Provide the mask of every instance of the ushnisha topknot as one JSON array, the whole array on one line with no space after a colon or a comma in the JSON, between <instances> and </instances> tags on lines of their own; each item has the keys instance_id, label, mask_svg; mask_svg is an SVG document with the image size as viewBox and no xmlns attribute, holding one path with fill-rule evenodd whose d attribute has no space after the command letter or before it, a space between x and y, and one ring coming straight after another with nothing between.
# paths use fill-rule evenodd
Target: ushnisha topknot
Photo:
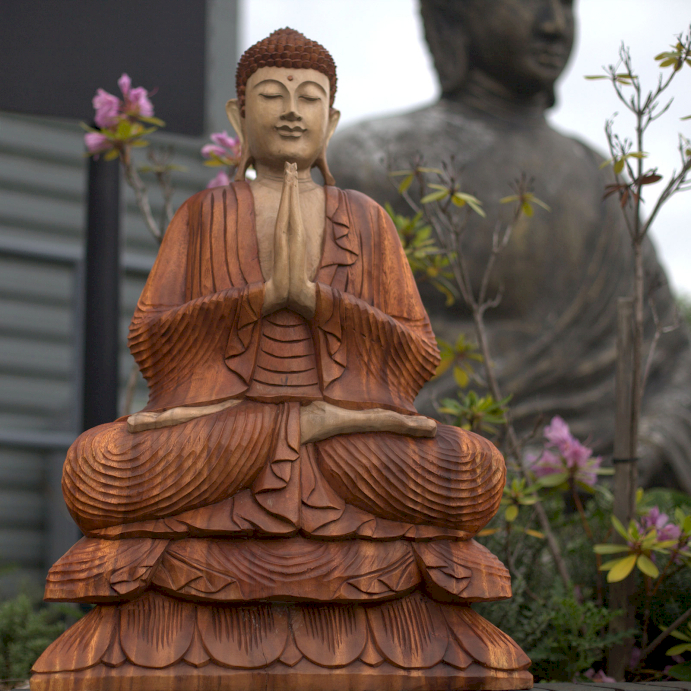
<instances>
[{"instance_id":1,"label":"ushnisha topknot","mask_svg":"<svg viewBox=\"0 0 691 691\"><path fill-rule=\"evenodd\" d=\"M262 67L283 67L297 69L315 69L328 77L330 82L330 105L333 106L337 81L335 64L329 52L320 44L307 38L301 33L287 27L275 31L267 37L247 49L240 59L236 72L236 88L241 114L244 118L245 112L245 94L246 84L251 75Z\"/></svg>"}]
</instances>

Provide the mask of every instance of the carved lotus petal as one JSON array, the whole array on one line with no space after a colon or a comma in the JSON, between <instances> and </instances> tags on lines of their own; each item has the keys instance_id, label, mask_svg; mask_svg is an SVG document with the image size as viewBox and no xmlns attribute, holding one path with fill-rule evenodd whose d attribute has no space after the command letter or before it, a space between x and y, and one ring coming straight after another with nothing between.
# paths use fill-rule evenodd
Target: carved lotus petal
<instances>
[{"instance_id":1,"label":"carved lotus petal","mask_svg":"<svg viewBox=\"0 0 691 691\"><path fill-rule=\"evenodd\" d=\"M285 607L267 604L259 604L251 606L199 606L197 618L198 624L204 646L216 664L231 667L249 669L265 667L277 660L285 648L289 630L288 625L288 616Z\"/></svg>"},{"instance_id":2,"label":"carved lotus petal","mask_svg":"<svg viewBox=\"0 0 691 691\"><path fill-rule=\"evenodd\" d=\"M367 609L367 613L370 625L377 647L387 660L397 666L410 669L420 669L429 668L440 662L447 648L448 642L447 628L439 605L425 598L417 592L409 597Z\"/></svg>"},{"instance_id":3,"label":"carved lotus petal","mask_svg":"<svg viewBox=\"0 0 691 691\"><path fill-rule=\"evenodd\" d=\"M90 667L98 663L106 651L117 627L117 609L112 606L98 606L72 626L48 647L33 666L32 671L38 673L69 671L76 671Z\"/></svg>"},{"instance_id":4,"label":"carved lotus petal","mask_svg":"<svg viewBox=\"0 0 691 691\"><path fill-rule=\"evenodd\" d=\"M517 670L526 669L530 664L530 660L512 639L469 607L463 606L447 605L443 608L445 616L453 635L464 650L468 652L477 662L488 668L504 670Z\"/></svg>"},{"instance_id":5,"label":"carved lotus petal","mask_svg":"<svg viewBox=\"0 0 691 691\"><path fill-rule=\"evenodd\" d=\"M149 592L140 598L121 607L120 612L120 640L123 651L131 663L144 667L159 669L178 662L189 648L194 630L195 620L195 610L193 604L171 599L157 593Z\"/></svg>"},{"instance_id":6,"label":"carved lotus petal","mask_svg":"<svg viewBox=\"0 0 691 691\"><path fill-rule=\"evenodd\" d=\"M291 624L297 647L313 663L326 667L336 667L345 666L357 659L364 650L367 640L367 623L366 616L362 608L348 605L304 605L291 610Z\"/></svg>"}]
</instances>

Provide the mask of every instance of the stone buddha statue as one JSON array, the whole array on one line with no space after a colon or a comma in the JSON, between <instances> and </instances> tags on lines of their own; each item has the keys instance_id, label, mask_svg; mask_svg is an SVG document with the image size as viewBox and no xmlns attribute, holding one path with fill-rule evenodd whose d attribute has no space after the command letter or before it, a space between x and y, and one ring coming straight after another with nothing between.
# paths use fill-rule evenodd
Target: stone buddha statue
<instances>
[{"instance_id":1,"label":"stone buddha statue","mask_svg":"<svg viewBox=\"0 0 691 691\"><path fill-rule=\"evenodd\" d=\"M293 30L283 28L247 50L237 67L237 98L228 102L229 119L243 140L243 158L234 183L197 194L183 204L170 225L130 326L129 346L151 390L146 410L83 433L68 451L63 478L64 500L85 536L49 571L45 599L97 605L47 649L34 666L31 689L263 689L268 686L289 690L530 688L529 660L511 639L473 611L470 603L510 597L510 575L497 558L471 538L497 512L506 476L503 458L488 440L419 415L412 402L439 362L434 335L393 224L381 207L363 194L334 187L325 150L338 121L335 66L327 50ZM317 166L327 185L316 185L310 173ZM248 183L244 173L251 164L257 177Z\"/></svg>"},{"instance_id":2,"label":"stone buddha statue","mask_svg":"<svg viewBox=\"0 0 691 691\"><path fill-rule=\"evenodd\" d=\"M617 297L632 294L633 262L629 236L616 200L602 201L610 170L598 170L603 158L578 140L564 136L547 124L544 111L554 103L554 85L569 57L575 32L572 0L420 0L425 33L441 85L441 100L414 112L358 123L336 136L330 148L331 168L341 185L364 192L381 203L390 202L398 213L412 215L387 176L386 157L397 168L406 168L420 154L430 167L453 158L467 192L481 197L488 219L472 218L464 239L477 290L491 249L491 231L497 222L509 223L512 210L498 201L511 193L510 184L523 174L535 178L535 195L551 207L550 214L541 210L515 230L492 275L493 290L503 289L500 306L485 313L496 369L503 394L512 394L512 415L519 428L530 432L539 416L563 415L577 435L591 438L599 453L611 453L614 427L614 386ZM644 400L639 451L639 478L644 484L680 487L691 493L691 351L687 329L683 326L660 337ZM472 319L461 303L446 308L444 296L423 282L420 291L437 337L454 342L460 331L473 335ZM661 325L674 322L674 300L651 242L645 242L646 293L654 301ZM436 402L457 392L451 371L425 387L416 402L421 411L433 416ZM647 309L646 344L654 335L654 323Z\"/></svg>"}]
</instances>

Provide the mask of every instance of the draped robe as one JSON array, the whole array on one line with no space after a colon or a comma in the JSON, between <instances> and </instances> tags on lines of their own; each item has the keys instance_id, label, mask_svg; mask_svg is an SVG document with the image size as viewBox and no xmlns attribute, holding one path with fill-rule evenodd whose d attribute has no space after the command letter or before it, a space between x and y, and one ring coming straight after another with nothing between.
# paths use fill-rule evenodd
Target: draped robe
<instances>
[{"instance_id":1,"label":"draped robe","mask_svg":"<svg viewBox=\"0 0 691 691\"><path fill-rule=\"evenodd\" d=\"M151 390L147 412L238 399L238 405L172 427L129 433L124 419L86 431L69 450L63 473L63 490L69 510L86 536L50 570L46 599L103 602L131 597L153 586L178 596L226 601L283 597L340 600L383 599L411 589L421 582L467 601L510 596L508 574L498 560L470 538L494 515L501 499L505 469L500 453L482 437L440 424L435 438L423 439L383 432L341 434L316 443L300 444L300 406L319 399L349 409L381 408L416 415L413 400L439 363L436 342L391 218L375 202L356 192L325 187L326 223L322 255L315 280L317 289L316 312L310 321L287 309L262 317L264 282L259 264L252 193L247 182L197 193L180 208L167 232L130 327L129 346Z\"/></svg>"}]
</instances>

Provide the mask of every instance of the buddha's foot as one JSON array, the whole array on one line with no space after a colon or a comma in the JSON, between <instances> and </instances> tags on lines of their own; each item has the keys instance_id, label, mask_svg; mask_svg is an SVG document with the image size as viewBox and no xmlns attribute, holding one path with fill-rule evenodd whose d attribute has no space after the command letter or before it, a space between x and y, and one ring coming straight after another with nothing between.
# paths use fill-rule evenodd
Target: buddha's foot
<instances>
[{"instance_id":1,"label":"buddha's foot","mask_svg":"<svg viewBox=\"0 0 691 691\"><path fill-rule=\"evenodd\" d=\"M375 432L388 432L417 437L434 437L438 428L435 420L419 415L405 415L392 411L383 409L353 410L338 407L318 400L301 409L300 423L301 427L301 443L317 442L339 434Z\"/></svg>"},{"instance_id":2,"label":"buddha's foot","mask_svg":"<svg viewBox=\"0 0 691 691\"><path fill-rule=\"evenodd\" d=\"M533 687L528 658L510 638L467 606L438 603L419 593L375 605L292 603L257 603L217 606L181 601L151 591L130 603L98 606L55 641L34 664L31 691L164 691L240 689L254 691L279 688L283 691L368 691L375 688L390 691L450 691L458 689L527 689Z\"/></svg>"}]
</instances>

